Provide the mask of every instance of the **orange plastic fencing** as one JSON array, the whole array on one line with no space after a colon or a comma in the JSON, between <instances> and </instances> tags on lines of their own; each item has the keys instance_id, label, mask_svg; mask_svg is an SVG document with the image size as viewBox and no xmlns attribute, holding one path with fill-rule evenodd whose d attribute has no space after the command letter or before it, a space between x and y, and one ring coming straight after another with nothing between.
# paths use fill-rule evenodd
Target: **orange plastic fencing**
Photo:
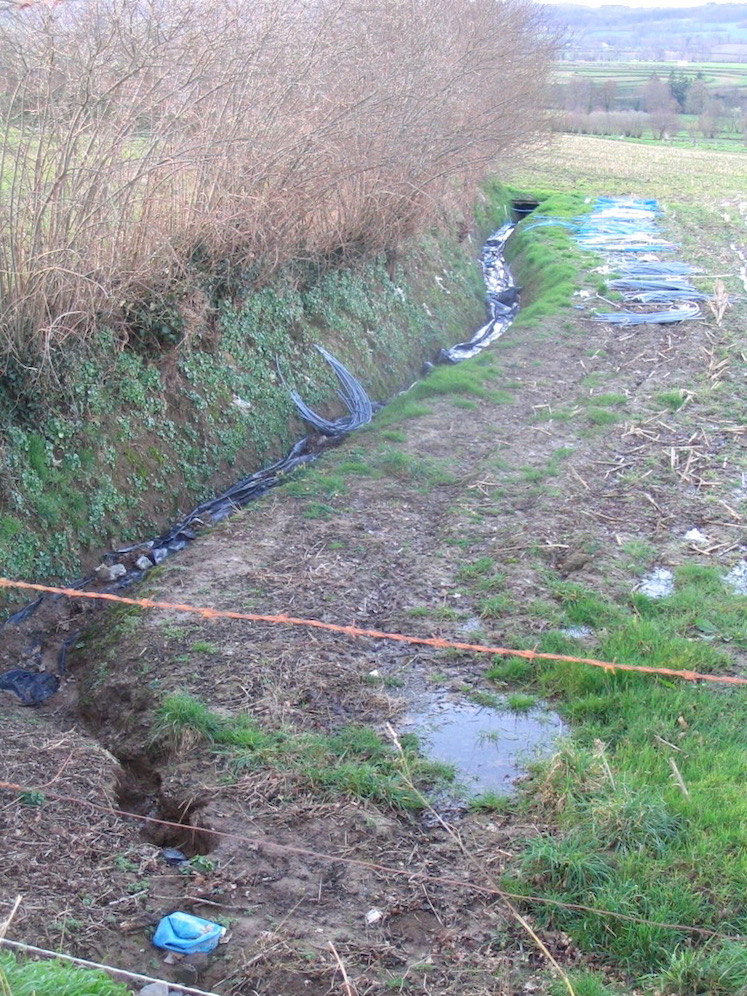
<instances>
[{"instance_id":1,"label":"orange plastic fencing","mask_svg":"<svg viewBox=\"0 0 747 996\"><path fill-rule=\"evenodd\" d=\"M447 640L439 637L420 637L290 616L285 614L272 615L225 610L156 600L131 598L104 592L83 592L76 589L51 586L0 578L0 588L15 588L70 597L104 601L150 609L158 609L195 614L207 619L231 619L288 626L300 626L339 633L352 637L364 637L388 640L443 649L455 649L501 656L514 656L532 661L537 660L559 661L601 668L609 672L622 671L661 675L689 681L701 681L721 684L747 685L747 678L738 676L701 673L687 670L603 661L595 659Z\"/></svg>"}]
</instances>

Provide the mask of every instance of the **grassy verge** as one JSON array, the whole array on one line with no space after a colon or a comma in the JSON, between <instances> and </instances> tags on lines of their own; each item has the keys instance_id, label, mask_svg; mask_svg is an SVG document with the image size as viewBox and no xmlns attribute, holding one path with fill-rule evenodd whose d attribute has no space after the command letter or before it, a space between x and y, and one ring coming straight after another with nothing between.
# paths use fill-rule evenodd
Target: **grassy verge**
<instances>
[{"instance_id":1,"label":"grassy verge","mask_svg":"<svg viewBox=\"0 0 747 996\"><path fill-rule=\"evenodd\" d=\"M554 226L531 228L531 216L508 245L508 258L518 275L517 280L524 288L523 295L526 302L516 320L515 328L537 327L543 318L571 308L573 293L580 289L585 256L574 243L571 233L567 228ZM593 205L582 193L557 193L539 192L534 195L539 203L535 214L563 220L569 220L589 211Z\"/></svg>"},{"instance_id":2,"label":"grassy verge","mask_svg":"<svg viewBox=\"0 0 747 996\"><path fill-rule=\"evenodd\" d=\"M102 972L92 971L53 961L33 961L17 958L8 952L0 952L0 991L9 996L128 996L130 990L125 986L115 982Z\"/></svg>"},{"instance_id":3,"label":"grassy verge","mask_svg":"<svg viewBox=\"0 0 747 996\"><path fill-rule=\"evenodd\" d=\"M488 675L498 688L524 688L552 698L572 726L571 737L553 761L536 769L528 789L527 807L554 826L552 832L531 841L508 881L512 889L585 906L591 910L533 908L539 922L567 930L585 949L603 953L636 977L651 973L665 992L736 993L731 968L718 986L714 977L717 949L723 953L722 969L734 959L733 942L708 937L708 931L735 937L747 930L747 912L743 901L746 810L742 789L747 769L747 696L742 689L700 687L670 678L612 673L565 663L537 664L517 658L495 662ZM717 570L692 566L677 570L674 595L654 601L640 594L612 600L573 582L551 584L560 626L539 639L539 650L661 667L716 672L734 671L732 648L742 652L747 644L744 616L747 600L728 593ZM685 959L697 989L672 988L674 976ZM589 643L569 638L567 630L581 625L594 632ZM591 914L595 908L629 915L630 920L612 920ZM702 930L671 929L672 924L691 925ZM740 957L742 974L747 962Z\"/></svg>"},{"instance_id":4,"label":"grassy verge","mask_svg":"<svg viewBox=\"0 0 747 996\"><path fill-rule=\"evenodd\" d=\"M330 734L295 732L291 729L265 729L247 714L224 718L213 712L199 699L184 692L166 697L158 708L153 729L153 745L180 753L200 743L206 743L224 758L230 776L236 778L261 769L270 769L293 780L297 791L312 791L319 797L342 795L396 809L421 809L426 803L421 790L453 780L453 771L446 766L427 761L418 750L417 738L411 735L399 737L400 751L369 728L361 725L347 725Z\"/></svg>"},{"instance_id":5,"label":"grassy verge","mask_svg":"<svg viewBox=\"0 0 747 996\"><path fill-rule=\"evenodd\" d=\"M151 537L184 511L278 454L303 432L276 368L313 406L324 408L334 396L335 384L312 346L320 342L344 361L375 398L386 398L416 371L425 356L463 336L465 317L477 326L483 313L484 290L471 248L445 236L428 236L413 244L392 280L382 257L355 269L331 271L305 283L291 270L277 277L272 287L247 295L237 304L222 303L191 320L198 323L188 336L183 327L188 312L175 308L169 319L181 344L163 357L154 346L165 317L147 340L121 351L114 335L104 331L92 342L70 346L57 388L42 393L19 382L9 394L0 384L0 455L0 574L32 580L68 579L79 573L95 550Z\"/></svg>"}]
</instances>

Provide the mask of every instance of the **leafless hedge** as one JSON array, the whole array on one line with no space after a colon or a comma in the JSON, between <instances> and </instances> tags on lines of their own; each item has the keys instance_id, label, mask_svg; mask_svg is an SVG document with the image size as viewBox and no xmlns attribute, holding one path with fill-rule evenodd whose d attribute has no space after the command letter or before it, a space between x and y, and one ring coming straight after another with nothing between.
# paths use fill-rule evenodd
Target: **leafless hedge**
<instances>
[{"instance_id":1,"label":"leafless hedge","mask_svg":"<svg viewBox=\"0 0 747 996\"><path fill-rule=\"evenodd\" d=\"M228 259L264 279L287 260L390 250L430 221L449 199L467 196L498 157L521 146L536 127L553 43L538 21L534 5L525 0L213 0L76 0L55 4L7 5L0 13L0 113L4 127L0 169L0 355L40 370L71 337L89 336L101 321L116 323L125 303L182 281L194 259Z\"/></svg>"},{"instance_id":2,"label":"leafless hedge","mask_svg":"<svg viewBox=\"0 0 747 996\"><path fill-rule=\"evenodd\" d=\"M651 126L651 115L641 111L627 110L625 111L596 111L588 112L568 111L556 112L552 118L552 126L554 131L594 135L640 138Z\"/></svg>"}]
</instances>

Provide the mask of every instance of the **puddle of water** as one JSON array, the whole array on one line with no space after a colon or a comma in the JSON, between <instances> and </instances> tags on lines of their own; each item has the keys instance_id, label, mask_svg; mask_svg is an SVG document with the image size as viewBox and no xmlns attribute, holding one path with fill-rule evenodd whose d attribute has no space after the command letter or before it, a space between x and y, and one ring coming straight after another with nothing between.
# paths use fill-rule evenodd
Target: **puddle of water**
<instances>
[{"instance_id":1,"label":"puddle of water","mask_svg":"<svg viewBox=\"0 0 747 996\"><path fill-rule=\"evenodd\" d=\"M561 630L562 633L567 636L576 639L581 639L592 635L593 631L590 627L581 625L582 626L573 626L567 627Z\"/></svg>"},{"instance_id":2,"label":"puddle of water","mask_svg":"<svg viewBox=\"0 0 747 996\"><path fill-rule=\"evenodd\" d=\"M557 714L540 707L523 712L502 711L462 700L454 701L440 697L431 700L416 712L411 713L405 718L404 730L418 734L425 751L431 759L456 766L457 781L465 786L470 794L493 792L508 794L513 790L513 783L524 771L528 760L552 753L556 739L567 730Z\"/></svg>"},{"instance_id":3,"label":"puddle of water","mask_svg":"<svg viewBox=\"0 0 747 996\"><path fill-rule=\"evenodd\" d=\"M643 594L653 599L666 597L674 593L674 576L672 572L665 568L656 568L647 575L642 578L638 590Z\"/></svg>"},{"instance_id":4,"label":"puddle of water","mask_svg":"<svg viewBox=\"0 0 747 996\"><path fill-rule=\"evenodd\" d=\"M742 595L747 595L747 562L743 560L737 563L724 577L725 584L729 586L735 594Z\"/></svg>"}]
</instances>

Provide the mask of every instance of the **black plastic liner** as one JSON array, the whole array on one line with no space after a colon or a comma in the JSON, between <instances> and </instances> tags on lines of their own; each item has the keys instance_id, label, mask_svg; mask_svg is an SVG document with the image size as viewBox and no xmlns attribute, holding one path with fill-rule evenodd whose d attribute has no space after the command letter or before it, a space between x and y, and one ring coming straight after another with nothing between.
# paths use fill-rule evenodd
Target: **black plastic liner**
<instances>
[{"instance_id":1,"label":"black plastic liner","mask_svg":"<svg viewBox=\"0 0 747 996\"><path fill-rule=\"evenodd\" d=\"M375 411L384 406L371 401L359 381L333 356L321 346L315 346L337 376L340 386L338 394L349 414L331 421L313 411L294 390L288 391L300 415L315 431L296 442L286 456L271 465L240 480L225 492L199 505L157 538L117 549L106 554L98 572L67 585L81 590L94 586L106 592L122 591L138 581L153 567L184 548L197 537L199 531L221 521L286 480L294 470L317 459L324 450L341 442L347 435L371 421ZM502 335L518 313L520 288L515 285L503 255L506 243L516 226L508 222L486 241L483 249L481 262L487 293L488 322L478 330L470 340L440 351L434 362L453 364L476 355ZM57 654L57 675L46 671L33 671L16 668L0 675L0 690L14 692L24 706L37 706L56 693L65 671L67 654L80 635L79 630L64 641ZM46 598L59 599L61 595L42 595L11 615L0 628L21 624L33 614ZM110 583L102 588L102 581Z\"/></svg>"},{"instance_id":2,"label":"black plastic liner","mask_svg":"<svg viewBox=\"0 0 747 996\"><path fill-rule=\"evenodd\" d=\"M453 364L476 355L501 336L511 324L519 311L519 297L521 289L514 284L512 275L504 257L505 245L516 227L515 223L507 223L486 241L482 255L482 268L487 291L487 302L488 322L477 331L469 341L456 344L449 349L442 349L438 355L436 362L442 364L449 363Z\"/></svg>"}]
</instances>

